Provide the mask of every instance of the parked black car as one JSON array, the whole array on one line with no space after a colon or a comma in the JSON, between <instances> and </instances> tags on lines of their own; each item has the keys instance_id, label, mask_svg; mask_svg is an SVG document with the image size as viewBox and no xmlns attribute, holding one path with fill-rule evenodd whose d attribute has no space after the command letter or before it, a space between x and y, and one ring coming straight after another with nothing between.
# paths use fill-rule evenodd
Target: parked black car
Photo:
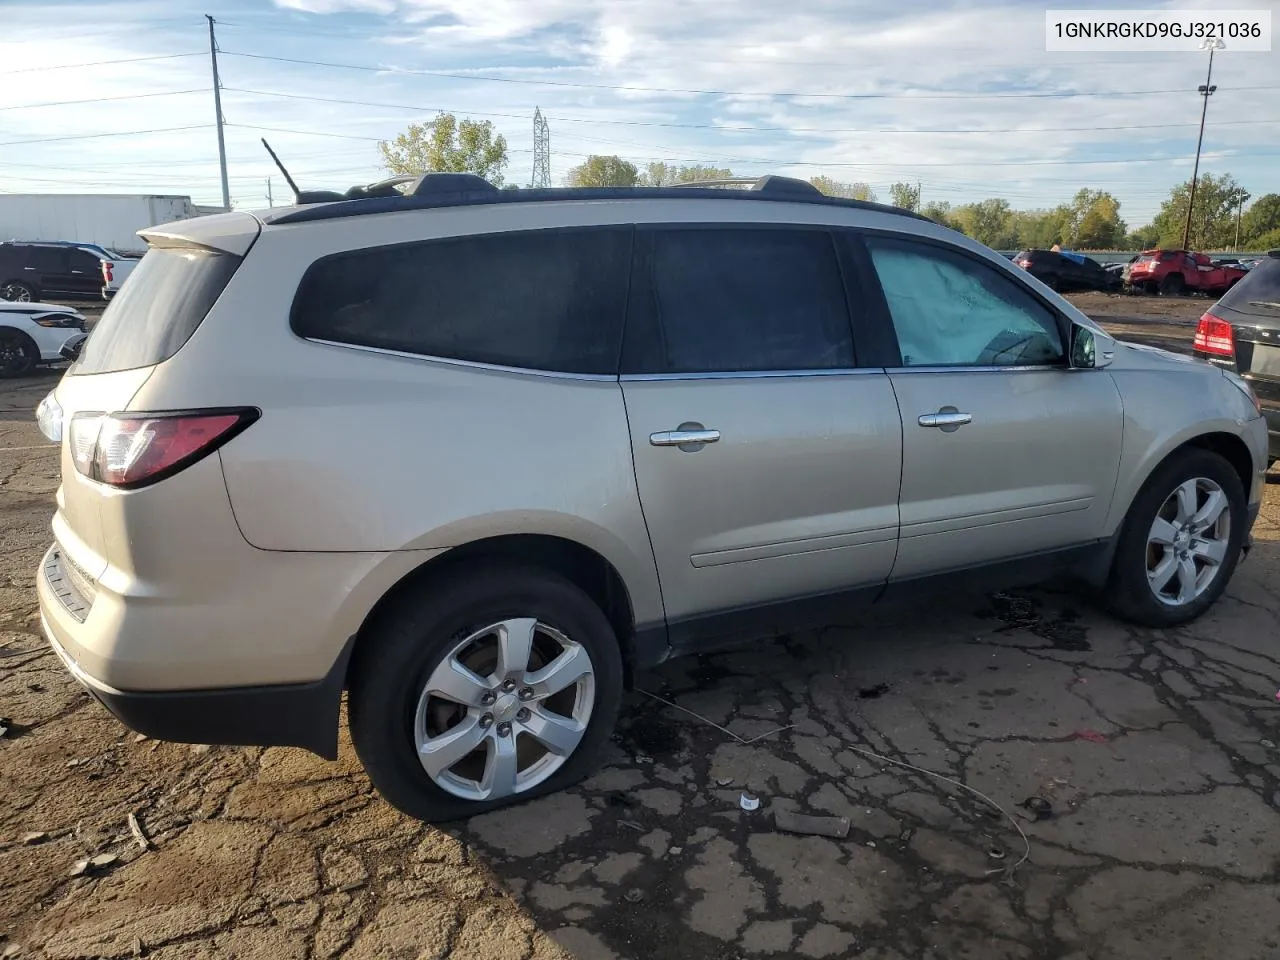
<instances>
[{"instance_id":1,"label":"parked black car","mask_svg":"<svg viewBox=\"0 0 1280 960\"><path fill-rule=\"evenodd\" d=\"M1221 297L1200 319L1194 339L1194 356L1236 372L1249 382L1267 419L1270 438L1270 457L1273 464L1280 456L1280 249L1272 251Z\"/></svg>"},{"instance_id":2,"label":"parked black car","mask_svg":"<svg viewBox=\"0 0 1280 960\"><path fill-rule=\"evenodd\" d=\"M1052 289L1062 291L1080 290L1115 291L1122 287L1122 280L1105 269L1096 260L1081 256L1077 259L1052 250L1031 249L1021 251L1013 257L1013 263L1029 272Z\"/></svg>"},{"instance_id":3,"label":"parked black car","mask_svg":"<svg viewBox=\"0 0 1280 960\"><path fill-rule=\"evenodd\" d=\"M87 249L59 243L47 243L8 241L0 243L0 299L19 302L35 302L52 297L64 297L78 299L100 299L102 283L101 258Z\"/></svg>"}]
</instances>

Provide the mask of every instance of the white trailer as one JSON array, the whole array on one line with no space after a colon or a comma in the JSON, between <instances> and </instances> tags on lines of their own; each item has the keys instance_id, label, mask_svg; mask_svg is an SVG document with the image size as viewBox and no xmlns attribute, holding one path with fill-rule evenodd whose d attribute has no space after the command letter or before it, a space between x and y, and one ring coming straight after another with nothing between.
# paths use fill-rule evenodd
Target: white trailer
<instances>
[{"instance_id":1,"label":"white trailer","mask_svg":"<svg viewBox=\"0 0 1280 960\"><path fill-rule=\"evenodd\" d=\"M67 241L96 244L123 254L139 254L145 251L145 244L137 235L138 231L155 225L189 218L198 215L189 196L166 195L68 194L0 194L0 240L35 241Z\"/></svg>"}]
</instances>

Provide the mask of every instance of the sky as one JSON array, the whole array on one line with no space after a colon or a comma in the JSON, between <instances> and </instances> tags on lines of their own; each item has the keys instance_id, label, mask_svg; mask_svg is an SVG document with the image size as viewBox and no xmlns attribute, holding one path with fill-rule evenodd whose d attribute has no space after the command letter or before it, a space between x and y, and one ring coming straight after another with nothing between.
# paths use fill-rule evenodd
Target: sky
<instances>
[{"instance_id":1,"label":"sky","mask_svg":"<svg viewBox=\"0 0 1280 960\"><path fill-rule=\"evenodd\" d=\"M539 106L550 122L553 184L591 153L617 154L640 165L652 160L726 166L743 175L774 173L868 182L883 200L892 181L920 182L923 199L964 203L998 195L1020 209L1054 207L1083 187L1111 190L1131 227L1149 222L1173 185L1191 176L1207 61L1206 53L1047 53L1045 9L1111 9L1115 3L984 0L311 0L76 0L0 0L0 192L184 193L203 205L221 203L207 14L215 17L232 206L253 209L289 201L289 190L260 143L265 136L303 189L344 188L382 178L376 144L443 110L491 123L510 145L506 181L527 186L532 173L533 111ZM1216 54L1201 171L1233 174L1254 197L1280 190L1280 53L1228 50ZM1158 3L1127 0L1125 8L1270 9L1280 29L1280 0L1205 0Z\"/></svg>"}]
</instances>

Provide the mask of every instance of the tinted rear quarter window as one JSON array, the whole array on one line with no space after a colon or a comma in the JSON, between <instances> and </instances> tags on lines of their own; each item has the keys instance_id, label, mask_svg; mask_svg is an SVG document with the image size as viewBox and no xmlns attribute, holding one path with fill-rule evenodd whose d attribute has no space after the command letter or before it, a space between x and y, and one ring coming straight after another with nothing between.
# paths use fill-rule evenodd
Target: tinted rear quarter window
<instances>
[{"instance_id":1,"label":"tinted rear quarter window","mask_svg":"<svg viewBox=\"0 0 1280 960\"><path fill-rule=\"evenodd\" d=\"M1269 257L1264 259L1232 287L1220 300L1221 305L1241 313L1280 319L1280 258Z\"/></svg>"},{"instance_id":2,"label":"tinted rear quarter window","mask_svg":"<svg viewBox=\"0 0 1280 960\"><path fill-rule=\"evenodd\" d=\"M223 291L240 262L240 258L225 253L186 247L182 248L154 248L147 253L107 307L100 321L96 324L77 361L67 373L78 375L112 372L157 364L173 356L189 339Z\"/></svg>"},{"instance_id":3,"label":"tinted rear quarter window","mask_svg":"<svg viewBox=\"0 0 1280 960\"><path fill-rule=\"evenodd\" d=\"M696 229L644 230L637 235L644 282L634 281L624 372L639 374L666 373L700 373L840 369L854 366L852 335L842 279L831 236L825 232L771 228L745 229Z\"/></svg>"},{"instance_id":4,"label":"tinted rear quarter window","mask_svg":"<svg viewBox=\"0 0 1280 960\"><path fill-rule=\"evenodd\" d=\"M617 371L631 252L631 228L554 229L483 235L358 251L331 256L312 265L303 279L292 312L293 331L303 337L449 359L555 372L614 375Z\"/></svg>"}]
</instances>

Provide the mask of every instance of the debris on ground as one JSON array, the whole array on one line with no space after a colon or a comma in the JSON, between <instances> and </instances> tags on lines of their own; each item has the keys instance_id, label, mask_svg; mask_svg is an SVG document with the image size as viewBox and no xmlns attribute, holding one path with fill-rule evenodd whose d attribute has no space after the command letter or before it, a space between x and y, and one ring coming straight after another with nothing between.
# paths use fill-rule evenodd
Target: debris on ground
<instances>
[{"instance_id":1,"label":"debris on ground","mask_svg":"<svg viewBox=\"0 0 1280 960\"><path fill-rule=\"evenodd\" d=\"M1022 802L1021 806L1030 813L1035 821L1047 820L1051 818L1053 814L1052 805L1047 799L1039 796L1031 796Z\"/></svg>"},{"instance_id":2,"label":"debris on ground","mask_svg":"<svg viewBox=\"0 0 1280 960\"><path fill-rule=\"evenodd\" d=\"M1109 742L1109 738L1104 734L1092 729L1077 730L1075 735L1078 739L1082 739L1093 743L1104 744Z\"/></svg>"},{"instance_id":3,"label":"debris on ground","mask_svg":"<svg viewBox=\"0 0 1280 960\"><path fill-rule=\"evenodd\" d=\"M119 858L113 854L100 854L94 857L77 861L70 871L70 876L75 877L98 872L114 864Z\"/></svg>"},{"instance_id":4,"label":"debris on ground","mask_svg":"<svg viewBox=\"0 0 1280 960\"><path fill-rule=\"evenodd\" d=\"M644 897L644 891L638 888L633 888L626 891L624 898L627 902L634 903L640 902Z\"/></svg>"},{"instance_id":5,"label":"debris on ground","mask_svg":"<svg viewBox=\"0 0 1280 960\"><path fill-rule=\"evenodd\" d=\"M760 804L760 800L755 794L745 791L740 794L739 803L740 808L745 811L754 811L759 809Z\"/></svg>"},{"instance_id":6,"label":"debris on ground","mask_svg":"<svg viewBox=\"0 0 1280 960\"><path fill-rule=\"evenodd\" d=\"M1005 851L999 847L993 846L987 849L987 855L990 859L997 860L1004 860L1006 856Z\"/></svg>"},{"instance_id":7,"label":"debris on ground","mask_svg":"<svg viewBox=\"0 0 1280 960\"><path fill-rule=\"evenodd\" d=\"M850 832L851 824L847 817L835 816L812 816L779 809L774 814L776 828L781 831L796 834L822 836L838 839L845 839Z\"/></svg>"},{"instance_id":8,"label":"debris on ground","mask_svg":"<svg viewBox=\"0 0 1280 960\"><path fill-rule=\"evenodd\" d=\"M0 950L0 960L10 960L19 957L22 953L23 949L21 945L17 943L10 943Z\"/></svg>"},{"instance_id":9,"label":"debris on ground","mask_svg":"<svg viewBox=\"0 0 1280 960\"><path fill-rule=\"evenodd\" d=\"M127 816L127 821L130 831L139 847L144 853L150 848L150 844L149 840L143 831L139 822L135 814L131 811Z\"/></svg>"},{"instance_id":10,"label":"debris on ground","mask_svg":"<svg viewBox=\"0 0 1280 960\"><path fill-rule=\"evenodd\" d=\"M1276 743L1268 739L1261 739L1260 743L1264 748L1271 749L1276 749Z\"/></svg>"},{"instance_id":11,"label":"debris on ground","mask_svg":"<svg viewBox=\"0 0 1280 960\"><path fill-rule=\"evenodd\" d=\"M728 787L732 785L733 781L733 777L716 778L716 782L719 787Z\"/></svg>"},{"instance_id":12,"label":"debris on ground","mask_svg":"<svg viewBox=\"0 0 1280 960\"><path fill-rule=\"evenodd\" d=\"M7 717L0 717L0 737L6 736L13 725L12 719Z\"/></svg>"},{"instance_id":13,"label":"debris on ground","mask_svg":"<svg viewBox=\"0 0 1280 960\"><path fill-rule=\"evenodd\" d=\"M148 739L147 735L139 733L135 735L134 739L134 743L142 743Z\"/></svg>"},{"instance_id":14,"label":"debris on ground","mask_svg":"<svg viewBox=\"0 0 1280 960\"><path fill-rule=\"evenodd\" d=\"M877 699L889 692L890 688L887 683L880 683L870 687L859 689L857 696L860 699Z\"/></svg>"},{"instance_id":15,"label":"debris on ground","mask_svg":"<svg viewBox=\"0 0 1280 960\"><path fill-rule=\"evenodd\" d=\"M25 845L35 845L43 842L48 839L48 834L44 831L34 831L26 833L22 836L20 842Z\"/></svg>"}]
</instances>

